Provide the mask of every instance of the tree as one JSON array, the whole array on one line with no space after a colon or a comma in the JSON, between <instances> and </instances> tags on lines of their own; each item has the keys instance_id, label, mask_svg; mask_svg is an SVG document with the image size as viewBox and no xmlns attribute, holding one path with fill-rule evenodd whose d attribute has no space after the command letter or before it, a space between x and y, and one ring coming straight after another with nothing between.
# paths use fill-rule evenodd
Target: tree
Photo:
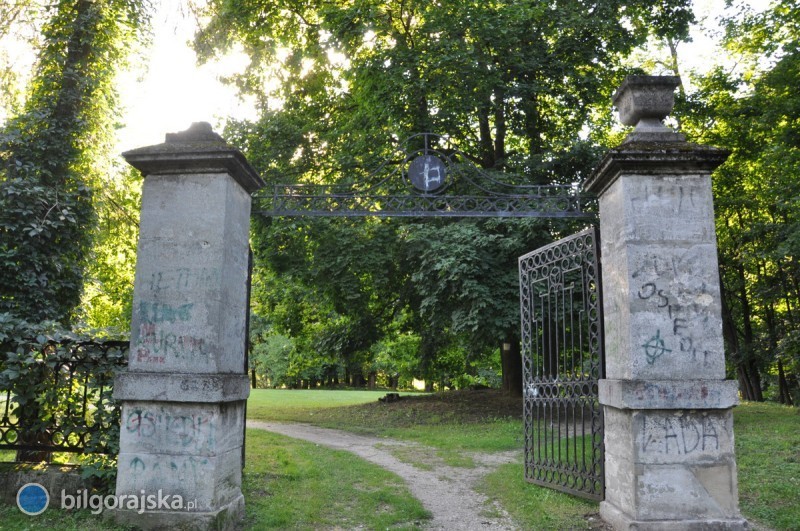
<instances>
[{"instance_id":1,"label":"tree","mask_svg":"<svg viewBox=\"0 0 800 531\"><path fill-rule=\"evenodd\" d=\"M260 101L261 117L255 122L230 124L228 134L270 182L336 183L369 186L379 179L372 171L392 154L399 140L418 132L445 132L475 164L510 181L545 184L578 182L590 172L599 153L597 144L580 138L579 131L591 125L597 107L605 110L611 92L625 74L619 60L652 31L660 35L685 34L691 15L687 2L576 2L379 1L233 4L217 0L207 5L208 24L197 34L195 45L202 59L241 45L251 58L250 68L230 81ZM519 344L516 257L551 239L559 228L527 221L426 223L391 220L305 222L274 220L255 226L257 262L279 275L288 275L327 300L334 310L330 320L341 324L329 330L319 347L339 356L364 355L374 343L387 340L388 324L405 310L414 316L405 323L420 339L420 368L426 372L451 345L466 345L467 365L486 358L503 343Z\"/></svg>"},{"instance_id":2,"label":"tree","mask_svg":"<svg viewBox=\"0 0 800 531\"><path fill-rule=\"evenodd\" d=\"M97 222L92 234L92 243L83 272L83 291L80 308L76 313L80 321L92 328L108 328L126 334L130 327L139 224L139 215L141 199L141 177L138 171L130 167L125 170L111 167L110 174L100 178L100 186L94 189L93 206Z\"/></svg>"},{"instance_id":3,"label":"tree","mask_svg":"<svg viewBox=\"0 0 800 531\"><path fill-rule=\"evenodd\" d=\"M144 2L117 0L102 2L76 0L63 1L47 7L48 17L42 29L42 43L34 76L22 112L11 119L0 132L0 247L0 311L7 311L33 322L51 319L66 323L71 320L80 301L85 266L95 219L93 198L98 176L104 170L101 161L110 142L115 108L114 76L145 26L147 7Z\"/></svg>"},{"instance_id":4,"label":"tree","mask_svg":"<svg viewBox=\"0 0 800 531\"><path fill-rule=\"evenodd\" d=\"M102 158L110 143L115 107L114 77L130 50L130 44L136 41L147 17L144 2L117 0L98 2L90 0L64 1L48 6L46 21L41 30L41 42L36 69L22 110L0 129L0 305L0 314L33 323L52 321L67 325L75 318L82 294L84 274L96 219L93 192L98 186L98 177L103 171ZM42 425L37 425L40 414L38 401L26 403L26 417L21 422L20 442L36 442L42 435ZM30 1L16 5L16 14L41 7ZM20 451L17 460L38 460L43 456ZM13 352L23 348L6 342L2 345L4 352ZM39 386L48 384L34 373Z\"/></svg>"},{"instance_id":5,"label":"tree","mask_svg":"<svg viewBox=\"0 0 800 531\"><path fill-rule=\"evenodd\" d=\"M800 212L797 199L800 195L800 101L795 82L800 74L800 14L790 2L777 2L761 13L745 11L727 19L724 44L739 60L740 68L733 71L719 67L697 80L700 90L689 98L684 118L688 132L698 140L732 149L731 157L715 174L714 186L723 298L724 332L729 365L739 381L741 394L747 400L761 400L770 396L786 404L796 403L800 389L797 378L800 373L800 346L797 333L800 307L800 238Z\"/></svg>"}]
</instances>

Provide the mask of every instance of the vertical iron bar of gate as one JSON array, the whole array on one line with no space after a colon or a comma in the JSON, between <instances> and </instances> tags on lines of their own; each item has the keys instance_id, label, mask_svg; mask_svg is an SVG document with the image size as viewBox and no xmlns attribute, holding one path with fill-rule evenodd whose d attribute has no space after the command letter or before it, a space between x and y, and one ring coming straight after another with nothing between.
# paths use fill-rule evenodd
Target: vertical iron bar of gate
<instances>
[{"instance_id":1,"label":"vertical iron bar of gate","mask_svg":"<svg viewBox=\"0 0 800 531\"><path fill-rule=\"evenodd\" d=\"M519 262L524 390L525 476L528 481L595 500L602 500L604 496L604 454L602 409L598 401L598 380L604 376L602 309L598 236L596 228L591 228L520 257Z\"/></svg>"},{"instance_id":2,"label":"vertical iron bar of gate","mask_svg":"<svg viewBox=\"0 0 800 531\"><path fill-rule=\"evenodd\" d=\"M248 260L246 301L247 313L245 319L245 334L244 357L244 372L248 377L250 350L251 345L249 336L250 332L251 295L252 291L252 275L254 264L254 256L252 246L248 250ZM247 401L245 401L244 408L243 436L241 454L241 465L243 471L245 466L246 446L246 433Z\"/></svg>"}]
</instances>

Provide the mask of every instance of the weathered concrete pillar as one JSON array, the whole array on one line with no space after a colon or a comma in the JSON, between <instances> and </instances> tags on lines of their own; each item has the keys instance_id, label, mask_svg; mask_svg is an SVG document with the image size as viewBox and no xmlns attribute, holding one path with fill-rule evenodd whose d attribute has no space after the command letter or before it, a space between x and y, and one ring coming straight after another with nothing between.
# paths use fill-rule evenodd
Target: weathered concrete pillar
<instances>
[{"instance_id":1,"label":"weathered concrete pillar","mask_svg":"<svg viewBox=\"0 0 800 531\"><path fill-rule=\"evenodd\" d=\"M230 529L244 513L241 478L245 402L250 392L245 365L250 195L264 184L240 152L230 147L204 123L197 123L185 132L167 135L165 143L123 153L128 162L145 174L134 293L129 367L115 382L114 396L122 401L122 420L116 491L120 505L115 514L116 520L143 528ZM139 497L138 504L119 495Z\"/></svg>"},{"instance_id":2,"label":"weathered concrete pillar","mask_svg":"<svg viewBox=\"0 0 800 531\"><path fill-rule=\"evenodd\" d=\"M694 145L661 124L673 107L673 92L680 79L676 77L629 76L613 98L623 124L637 126L624 143L607 154L587 184L587 189L599 195L606 364L606 379L600 381L600 402L604 405L606 498L601 504L601 516L617 529L743 529L748 525L739 514L732 411L737 402L737 382L725 380L720 291L710 174L728 155L719 149Z\"/></svg>"}]
</instances>

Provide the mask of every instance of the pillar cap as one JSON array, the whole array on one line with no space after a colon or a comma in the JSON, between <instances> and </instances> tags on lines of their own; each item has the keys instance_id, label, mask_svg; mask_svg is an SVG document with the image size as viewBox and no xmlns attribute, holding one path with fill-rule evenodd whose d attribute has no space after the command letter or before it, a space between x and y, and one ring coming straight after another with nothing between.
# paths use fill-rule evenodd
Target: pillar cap
<instances>
[{"instance_id":1,"label":"pillar cap","mask_svg":"<svg viewBox=\"0 0 800 531\"><path fill-rule=\"evenodd\" d=\"M584 191L600 196L614 183L621 174L650 175L672 175L710 173L724 162L731 153L727 150L685 142L647 142L628 142L616 148L609 150L583 185Z\"/></svg>"},{"instance_id":2,"label":"pillar cap","mask_svg":"<svg viewBox=\"0 0 800 531\"><path fill-rule=\"evenodd\" d=\"M164 143L131 150L122 154L126 161L147 176L152 175L198 173L213 173L228 172L245 191L252 193L263 187L265 183L239 150L229 145L205 122L195 122L187 131L166 134Z\"/></svg>"},{"instance_id":3,"label":"pillar cap","mask_svg":"<svg viewBox=\"0 0 800 531\"><path fill-rule=\"evenodd\" d=\"M685 142L685 136L666 127L661 122L672 111L674 104L674 89L681 84L679 76L628 76L613 96L612 102L619 112L619 119L623 124L636 126L619 147L609 150L583 185L584 191L600 196L614 183L621 174L650 175L672 175L710 173L726 160L730 152L722 149Z\"/></svg>"}]
</instances>

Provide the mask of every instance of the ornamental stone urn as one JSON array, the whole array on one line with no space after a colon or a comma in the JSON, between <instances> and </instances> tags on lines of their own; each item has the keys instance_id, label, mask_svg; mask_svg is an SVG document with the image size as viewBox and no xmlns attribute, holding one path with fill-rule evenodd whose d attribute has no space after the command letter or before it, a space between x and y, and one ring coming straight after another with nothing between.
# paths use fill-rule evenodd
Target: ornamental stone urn
<instances>
[{"instance_id":1,"label":"ornamental stone urn","mask_svg":"<svg viewBox=\"0 0 800 531\"><path fill-rule=\"evenodd\" d=\"M634 131L626 138L625 142L643 141L656 142L673 142L686 140L683 135L675 132L661 123L670 113L674 106L674 89L680 85L680 78L676 76L628 76L613 96L612 101L619 113L620 122L629 126L635 126Z\"/></svg>"}]
</instances>

